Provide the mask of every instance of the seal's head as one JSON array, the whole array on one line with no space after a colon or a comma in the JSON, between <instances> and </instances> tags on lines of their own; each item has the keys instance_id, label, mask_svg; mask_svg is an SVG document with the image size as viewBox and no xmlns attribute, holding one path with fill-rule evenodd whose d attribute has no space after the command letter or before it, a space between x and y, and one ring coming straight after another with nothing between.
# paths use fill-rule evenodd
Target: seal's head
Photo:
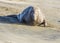
<instances>
[{"instance_id":1,"label":"seal's head","mask_svg":"<svg viewBox=\"0 0 60 43\"><path fill-rule=\"evenodd\" d=\"M39 7L34 7L34 12L35 10L34 17L34 25L39 25L43 24L45 27L47 25L45 17L43 13L41 12Z\"/></svg>"}]
</instances>

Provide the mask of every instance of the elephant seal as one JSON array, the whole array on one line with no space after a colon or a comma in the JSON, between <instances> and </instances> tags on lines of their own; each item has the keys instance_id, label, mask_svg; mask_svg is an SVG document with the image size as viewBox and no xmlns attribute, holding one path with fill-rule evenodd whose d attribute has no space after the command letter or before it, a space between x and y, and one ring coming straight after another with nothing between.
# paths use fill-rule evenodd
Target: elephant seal
<instances>
[{"instance_id":1,"label":"elephant seal","mask_svg":"<svg viewBox=\"0 0 60 43\"><path fill-rule=\"evenodd\" d=\"M43 24L45 28L46 24L47 25L45 17L43 13L41 12L39 7L36 7L31 6L27 7L26 9L24 9L22 13L17 15L17 19L18 19L20 23L25 23L31 25L38 25L38 26Z\"/></svg>"}]
</instances>

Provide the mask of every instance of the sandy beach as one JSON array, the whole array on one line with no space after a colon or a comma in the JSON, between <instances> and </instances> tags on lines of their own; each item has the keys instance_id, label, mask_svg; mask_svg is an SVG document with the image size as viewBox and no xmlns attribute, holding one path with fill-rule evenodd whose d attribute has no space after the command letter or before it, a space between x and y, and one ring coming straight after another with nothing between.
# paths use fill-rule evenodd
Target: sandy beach
<instances>
[{"instance_id":1,"label":"sandy beach","mask_svg":"<svg viewBox=\"0 0 60 43\"><path fill-rule=\"evenodd\" d=\"M60 43L60 0L0 0L0 43ZM40 7L41 10L45 15L49 26L47 27L35 26L31 26L20 24L15 20L17 19L7 18L3 18L8 15L16 14L16 15L22 12L23 10L24 9L29 6L32 6L30 5Z\"/></svg>"}]
</instances>

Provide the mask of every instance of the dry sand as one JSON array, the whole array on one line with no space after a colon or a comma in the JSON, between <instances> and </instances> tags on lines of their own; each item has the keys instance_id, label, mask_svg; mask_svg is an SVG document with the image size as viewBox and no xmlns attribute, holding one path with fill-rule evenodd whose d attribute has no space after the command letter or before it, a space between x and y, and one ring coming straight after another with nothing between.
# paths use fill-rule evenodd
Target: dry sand
<instances>
[{"instance_id":1,"label":"dry sand","mask_svg":"<svg viewBox=\"0 0 60 43\"><path fill-rule=\"evenodd\" d=\"M27 1L21 0L0 0L0 43L60 43L60 0L25 0ZM24 25L17 23L16 19L12 18L14 19L10 18L6 18L5 16L13 14L17 14L21 12L22 10L28 6L31 6L29 5L40 7L42 12L44 13L47 19L48 24L49 22L50 27L46 27L36 26L32 26Z\"/></svg>"}]
</instances>

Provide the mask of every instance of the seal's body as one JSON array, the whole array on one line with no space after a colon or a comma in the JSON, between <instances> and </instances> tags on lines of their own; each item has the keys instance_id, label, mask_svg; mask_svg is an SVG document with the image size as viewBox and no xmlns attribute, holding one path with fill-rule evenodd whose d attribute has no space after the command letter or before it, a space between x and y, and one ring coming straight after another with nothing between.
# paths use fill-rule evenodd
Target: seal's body
<instances>
[{"instance_id":1,"label":"seal's body","mask_svg":"<svg viewBox=\"0 0 60 43\"><path fill-rule=\"evenodd\" d=\"M17 15L17 17L20 23L24 23L34 25L39 25L44 24L44 26L46 26L46 22L44 14L42 14L42 11L41 13L40 8L31 6L30 6L26 8L21 14Z\"/></svg>"},{"instance_id":2,"label":"seal's body","mask_svg":"<svg viewBox=\"0 0 60 43\"><path fill-rule=\"evenodd\" d=\"M17 17L20 23L32 24L34 20L34 8L31 6L27 7L25 10L24 9L22 13L17 15Z\"/></svg>"}]
</instances>

